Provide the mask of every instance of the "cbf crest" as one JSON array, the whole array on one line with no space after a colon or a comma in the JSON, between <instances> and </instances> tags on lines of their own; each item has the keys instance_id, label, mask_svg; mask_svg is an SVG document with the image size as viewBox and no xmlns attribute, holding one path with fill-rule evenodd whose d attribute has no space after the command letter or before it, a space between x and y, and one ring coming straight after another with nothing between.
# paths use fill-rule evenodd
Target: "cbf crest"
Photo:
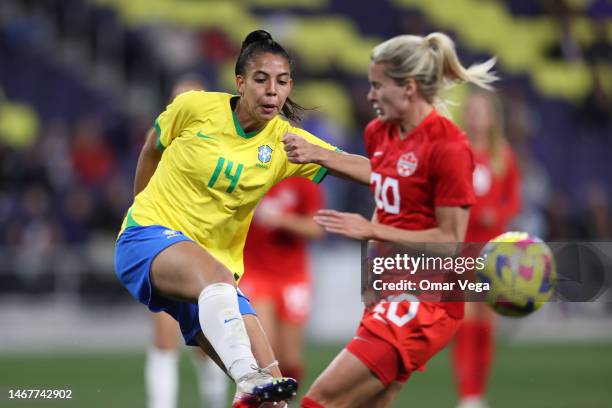
<instances>
[{"instance_id":1,"label":"cbf crest","mask_svg":"<svg viewBox=\"0 0 612 408\"><path fill-rule=\"evenodd\" d=\"M418 164L418 160L414 152L410 152L402 155L399 159L397 163L397 171L401 177L406 177L411 176L416 171Z\"/></svg>"},{"instance_id":2,"label":"cbf crest","mask_svg":"<svg viewBox=\"0 0 612 408\"><path fill-rule=\"evenodd\" d=\"M267 145L262 145L258 147L258 159L263 163L268 163L271 159L271 155L273 150Z\"/></svg>"}]
</instances>

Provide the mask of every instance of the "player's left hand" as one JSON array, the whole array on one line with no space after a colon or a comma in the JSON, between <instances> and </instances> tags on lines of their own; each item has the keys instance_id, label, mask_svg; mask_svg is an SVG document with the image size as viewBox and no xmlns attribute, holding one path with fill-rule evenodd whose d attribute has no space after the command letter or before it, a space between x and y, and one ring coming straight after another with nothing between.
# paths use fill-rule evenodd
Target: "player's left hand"
<instances>
[{"instance_id":1,"label":"player's left hand","mask_svg":"<svg viewBox=\"0 0 612 408\"><path fill-rule=\"evenodd\" d=\"M316 216L313 217L314 221L321 226L328 232L343 235L349 238L360 240L369 239L373 236L373 227L371 222L358 214L340 212L328 209L324 209L318 211Z\"/></svg>"},{"instance_id":2,"label":"player's left hand","mask_svg":"<svg viewBox=\"0 0 612 408\"><path fill-rule=\"evenodd\" d=\"M284 148L287 153L288 158L290 162L298 164L313 163L319 157L319 146L310 143L301 136L288 132L283 136L282 141L284 144Z\"/></svg>"}]
</instances>

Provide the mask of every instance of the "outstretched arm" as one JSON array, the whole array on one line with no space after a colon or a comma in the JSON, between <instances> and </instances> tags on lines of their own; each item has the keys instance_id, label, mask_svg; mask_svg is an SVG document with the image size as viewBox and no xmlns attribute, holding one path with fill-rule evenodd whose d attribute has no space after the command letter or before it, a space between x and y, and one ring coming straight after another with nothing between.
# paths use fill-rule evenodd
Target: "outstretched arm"
<instances>
[{"instance_id":1,"label":"outstretched arm","mask_svg":"<svg viewBox=\"0 0 612 408\"><path fill-rule=\"evenodd\" d=\"M156 169L158 164L161 159L162 153L156 146L157 140L157 135L155 129L152 128L148 133L144 144L139 156L137 164L134 185L134 197L145 188Z\"/></svg>"},{"instance_id":2,"label":"outstretched arm","mask_svg":"<svg viewBox=\"0 0 612 408\"><path fill-rule=\"evenodd\" d=\"M324 230L317 224L313 220L313 214L309 215L299 214L284 213L274 210L268 210L263 202L256 209L253 222L260 224L269 228L284 230L296 235L309 239L320 239L324 237Z\"/></svg>"},{"instance_id":3,"label":"outstretched arm","mask_svg":"<svg viewBox=\"0 0 612 408\"><path fill-rule=\"evenodd\" d=\"M293 163L301 164L310 163L315 163L327 168L330 174L352 180L367 185L370 183L370 175L371 171L370 162L366 157L342 152L329 150L317 145L310 143L300 136L290 133L286 133L282 140L289 159Z\"/></svg>"},{"instance_id":4,"label":"outstretched arm","mask_svg":"<svg viewBox=\"0 0 612 408\"><path fill-rule=\"evenodd\" d=\"M469 215L469 208L457 207L436 207L437 227L424 230L406 230L369 221L358 214L344 213L333 210L320 210L314 220L328 232L343 235L349 238L361 240L376 240L393 242L404 245L417 242L423 243L432 242L441 242L450 243L463 241L467 226Z\"/></svg>"}]
</instances>

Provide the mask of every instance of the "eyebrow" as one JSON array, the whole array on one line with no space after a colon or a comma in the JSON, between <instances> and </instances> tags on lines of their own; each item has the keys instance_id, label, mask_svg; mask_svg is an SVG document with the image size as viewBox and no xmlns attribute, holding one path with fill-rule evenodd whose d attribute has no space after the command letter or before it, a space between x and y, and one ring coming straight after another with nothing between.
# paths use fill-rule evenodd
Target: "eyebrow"
<instances>
[{"instance_id":1,"label":"eyebrow","mask_svg":"<svg viewBox=\"0 0 612 408\"><path fill-rule=\"evenodd\" d=\"M261 70L258 70L254 72L253 75L262 74L268 76L270 76L270 74L266 72ZM289 72L283 72L279 74L276 76L290 75Z\"/></svg>"}]
</instances>

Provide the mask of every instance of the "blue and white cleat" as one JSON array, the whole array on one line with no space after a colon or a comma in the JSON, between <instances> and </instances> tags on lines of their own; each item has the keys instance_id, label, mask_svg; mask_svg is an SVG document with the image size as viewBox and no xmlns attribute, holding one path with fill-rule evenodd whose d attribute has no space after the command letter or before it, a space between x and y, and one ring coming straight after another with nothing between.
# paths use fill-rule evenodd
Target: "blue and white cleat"
<instances>
[{"instance_id":1,"label":"blue and white cleat","mask_svg":"<svg viewBox=\"0 0 612 408\"><path fill-rule=\"evenodd\" d=\"M238 380L237 385L237 389L232 408L255 408L264 403L269 402L275 403L283 401L288 402L297 392L298 384L295 379L287 377L272 377L267 370L258 368L257 371L247 374Z\"/></svg>"}]
</instances>

